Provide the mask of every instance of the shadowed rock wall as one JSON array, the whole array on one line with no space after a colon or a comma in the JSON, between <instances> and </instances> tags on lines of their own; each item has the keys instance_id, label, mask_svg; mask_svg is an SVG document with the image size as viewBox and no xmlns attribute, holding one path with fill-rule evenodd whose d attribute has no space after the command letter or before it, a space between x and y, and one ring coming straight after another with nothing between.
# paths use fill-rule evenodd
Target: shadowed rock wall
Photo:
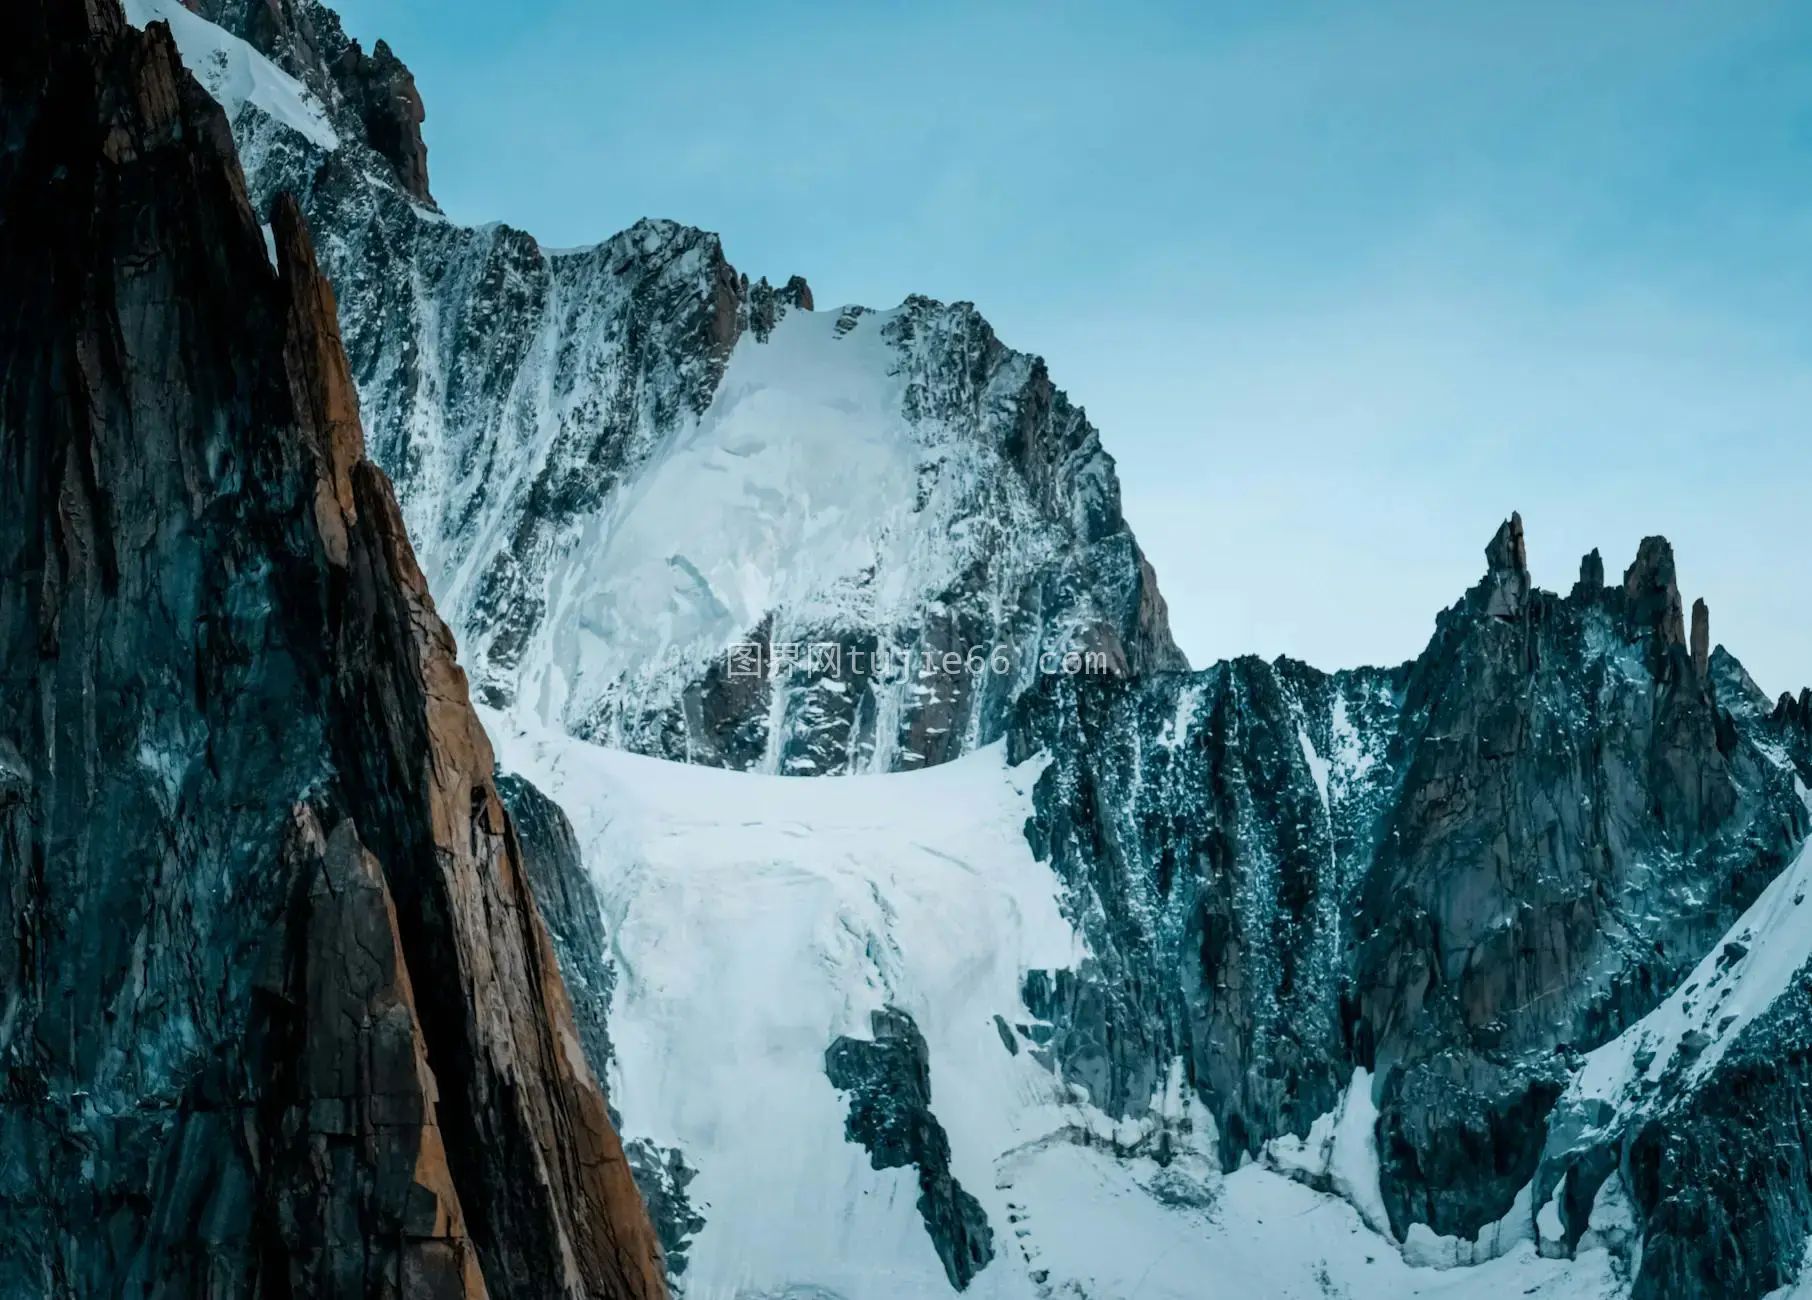
<instances>
[{"instance_id":1,"label":"shadowed rock wall","mask_svg":"<svg viewBox=\"0 0 1812 1300\"><path fill-rule=\"evenodd\" d=\"M276 205L274 272L220 110L183 69L167 29L129 30L112 0L21 0L0 12L0 673L0 887L10 904L0 957L0 1294L656 1298L665 1295L657 1246L589 1067L447 630L435 614L385 477L367 459L333 304L294 203Z\"/></svg>"}]
</instances>

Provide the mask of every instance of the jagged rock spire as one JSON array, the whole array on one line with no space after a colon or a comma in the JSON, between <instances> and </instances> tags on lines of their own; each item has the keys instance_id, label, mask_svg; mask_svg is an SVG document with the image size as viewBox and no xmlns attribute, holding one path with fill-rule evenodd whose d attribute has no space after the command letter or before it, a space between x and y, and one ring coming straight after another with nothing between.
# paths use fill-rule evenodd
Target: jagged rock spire
<instances>
[{"instance_id":1,"label":"jagged rock spire","mask_svg":"<svg viewBox=\"0 0 1812 1300\"><path fill-rule=\"evenodd\" d=\"M1625 573L1623 584L1633 625L1652 630L1654 649L1663 655L1669 647L1686 645L1686 632L1681 599L1677 584L1674 554L1670 543L1660 535L1642 539L1635 559Z\"/></svg>"},{"instance_id":2,"label":"jagged rock spire","mask_svg":"<svg viewBox=\"0 0 1812 1300\"><path fill-rule=\"evenodd\" d=\"M792 306L805 311L814 311L814 301L811 289L803 276L795 274L790 276L783 288L779 290L777 296Z\"/></svg>"},{"instance_id":3,"label":"jagged rock spire","mask_svg":"<svg viewBox=\"0 0 1812 1300\"><path fill-rule=\"evenodd\" d=\"M1605 570L1602 556L1599 549L1595 548L1581 559L1578 579L1573 593L1576 598L1585 598L1597 595L1605 588Z\"/></svg>"},{"instance_id":4,"label":"jagged rock spire","mask_svg":"<svg viewBox=\"0 0 1812 1300\"><path fill-rule=\"evenodd\" d=\"M1489 565L1486 581L1489 591L1486 609L1488 616L1511 620L1520 614L1529 594L1531 582L1527 568L1523 524L1519 513L1514 513L1500 527L1484 551Z\"/></svg>"}]
</instances>

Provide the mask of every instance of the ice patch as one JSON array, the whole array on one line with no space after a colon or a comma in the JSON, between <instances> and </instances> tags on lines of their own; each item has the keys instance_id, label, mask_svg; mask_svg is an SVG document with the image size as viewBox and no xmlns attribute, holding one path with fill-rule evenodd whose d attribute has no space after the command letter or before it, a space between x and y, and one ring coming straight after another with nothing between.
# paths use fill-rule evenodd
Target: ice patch
<instances>
[{"instance_id":1,"label":"ice patch","mask_svg":"<svg viewBox=\"0 0 1812 1300\"><path fill-rule=\"evenodd\" d=\"M954 579L955 572L913 563L911 553L924 539L913 518L922 455L903 416L895 353L882 334L889 312L840 337L829 313L789 312L763 343L748 338L737 345L710 407L697 423L682 428L615 501L585 522L582 534L553 571L548 632L522 682L524 698L539 699L549 722L569 697L583 710L611 682L667 673L690 676L778 608L807 623L881 627Z\"/></svg>"},{"instance_id":2,"label":"ice patch","mask_svg":"<svg viewBox=\"0 0 1812 1300\"><path fill-rule=\"evenodd\" d=\"M1344 775L1346 784L1350 786L1362 780L1377 763L1378 757L1367 748L1365 741L1351 719L1344 695L1336 694L1331 705L1330 730L1332 734L1331 759Z\"/></svg>"},{"instance_id":3,"label":"ice patch","mask_svg":"<svg viewBox=\"0 0 1812 1300\"><path fill-rule=\"evenodd\" d=\"M1264 1163L1275 1170L1341 1197L1352 1205L1369 1228L1383 1238L1391 1239L1388 1217L1383 1204L1375 1136L1378 1114L1373 1098L1370 1072L1356 1067L1349 1086L1335 1110L1317 1118L1306 1138L1279 1137L1267 1145Z\"/></svg>"},{"instance_id":4,"label":"ice patch","mask_svg":"<svg viewBox=\"0 0 1812 1300\"><path fill-rule=\"evenodd\" d=\"M1331 812L1329 781L1331 766L1329 762L1318 754L1306 730L1299 725L1298 732L1299 744L1324 808L1324 812Z\"/></svg>"},{"instance_id":5,"label":"ice patch","mask_svg":"<svg viewBox=\"0 0 1812 1300\"><path fill-rule=\"evenodd\" d=\"M1160 747L1173 752L1185 742L1193 728L1206 689L1198 682L1190 681L1178 690L1175 713L1167 723L1157 742Z\"/></svg>"}]
</instances>

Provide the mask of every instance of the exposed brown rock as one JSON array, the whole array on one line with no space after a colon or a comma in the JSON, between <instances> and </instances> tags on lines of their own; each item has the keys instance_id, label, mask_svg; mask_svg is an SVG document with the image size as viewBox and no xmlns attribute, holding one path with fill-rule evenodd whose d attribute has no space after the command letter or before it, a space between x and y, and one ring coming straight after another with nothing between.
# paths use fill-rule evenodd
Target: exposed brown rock
<instances>
[{"instance_id":1,"label":"exposed brown rock","mask_svg":"<svg viewBox=\"0 0 1812 1300\"><path fill-rule=\"evenodd\" d=\"M437 1123L437 1093L397 932L396 913L378 861L360 844L354 824L344 820L325 836L312 808L298 806L284 855L307 889L291 925L292 941L283 982L272 990L297 1012L279 1031L291 1033L272 1094L290 1090L281 1120L265 1134L278 1227L287 1259L281 1276L294 1295L385 1294L477 1300L486 1294L475 1245L469 1236Z\"/></svg>"},{"instance_id":2,"label":"exposed brown rock","mask_svg":"<svg viewBox=\"0 0 1812 1300\"><path fill-rule=\"evenodd\" d=\"M113 1L18 0L0 20L0 514L0 886L14 919L0 939L0 1295L168 1295L660 1300L661 1257L579 1037L456 657L417 568L387 481L367 460L330 292L293 203L273 211L280 273L273 276L220 110L183 69L166 26L130 30Z\"/></svg>"},{"instance_id":3,"label":"exposed brown rock","mask_svg":"<svg viewBox=\"0 0 1812 1300\"><path fill-rule=\"evenodd\" d=\"M815 310L813 295L808 283L802 275L792 275L778 293L780 298L792 306L805 311Z\"/></svg>"},{"instance_id":4,"label":"exposed brown rock","mask_svg":"<svg viewBox=\"0 0 1812 1300\"><path fill-rule=\"evenodd\" d=\"M340 88L355 107L363 123L367 143L390 164L401 187L414 198L429 203L427 148L421 133L426 110L409 69L398 60L385 41L379 39L369 56L364 55L357 41L350 42L334 66Z\"/></svg>"},{"instance_id":5,"label":"exposed brown rock","mask_svg":"<svg viewBox=\"0 0 1812 1300\"><path fill-rule=\"evenodd\" d=\"M337 628L336 681L344 718L358 720L342 762L367 769L348 793L390 842L389 869L406 908L404 940L437 970L424 1010L434 1028L456 1137L452 1156L473 1213L492 1228L488 1264L498 1293L532 1295L552 1281L567 1295L663 1296L659 1252L598 1087L585 1059L550 943L529 889L513 829L492 783L493 753L473 710L452 637L435 612L386 478L363 455L354 394L341 350L332 291L320 274L298 208L285 195L272 219L290 311L287 350L304 431L318 451L317 520L330 494L348 538L350 584ZM407 809L371 796L401 786L419 801ZM331 562L333 528L322 528Z\"/></svg>"}]
</instances>

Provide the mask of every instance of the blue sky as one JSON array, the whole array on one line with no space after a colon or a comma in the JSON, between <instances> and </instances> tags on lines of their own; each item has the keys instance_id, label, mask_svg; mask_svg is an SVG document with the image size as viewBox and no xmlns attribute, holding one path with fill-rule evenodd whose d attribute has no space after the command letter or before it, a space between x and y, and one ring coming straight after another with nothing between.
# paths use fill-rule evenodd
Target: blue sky
<instances>
[{"instance_id":1,"label":"blue sky","mask_svg":"<svg viewBox=\"0 0 1812 1300\"><path fill-rule=\"evenodd\" d=\"M1009 344L1044 355L1119 461L1127 514L1158 569L1179 639L1196 663L1233 653L1293 654L1329 668L1413 656L1437 612L1483 571L1482 545L1512 508L1524 513L1536 580L1564 591L1593 545L1619 573L1647 532L1674 540L1686 595L1709 600L1713 630L1773 693L1812 681L1812 6L1758 0L1444 3L1028 3L1016 0L616 4L337 0L349 29L368 44L384 35L414 71L427 103L432 188L458 220L508 219L554 247L593 242L648 214L719 230L734 264L753 275L806 274L820 304L893 305L910 291L975 302Z\"/></svg>"}]
</instances>

